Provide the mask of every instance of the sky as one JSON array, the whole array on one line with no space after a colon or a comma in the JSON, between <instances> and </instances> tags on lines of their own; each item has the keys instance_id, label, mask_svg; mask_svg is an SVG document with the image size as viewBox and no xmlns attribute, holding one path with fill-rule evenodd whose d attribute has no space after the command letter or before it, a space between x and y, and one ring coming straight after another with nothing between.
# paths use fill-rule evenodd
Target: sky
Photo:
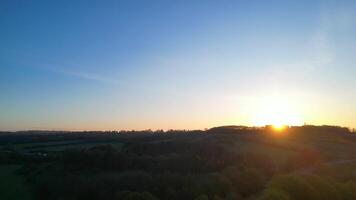
<instances>
[{"instance_id":1,"label":"sky","mask_svg":"<svg viewBox=\"0 0 356 200\"><path fill-rule=\"evenodd\" d=\"M281 124L300 125L305 123L318 125L327 124L356 128L356 1L323 1L303 0L297 1L255 0L187 1L183 0L161 1L128 0L116 1L86 1L73 0L54 1L0 0L0 130L25 130L29 129L66 130L201 129L224 125L238 125L261 126L267 124Z\"/></svg>"}]
</instances>

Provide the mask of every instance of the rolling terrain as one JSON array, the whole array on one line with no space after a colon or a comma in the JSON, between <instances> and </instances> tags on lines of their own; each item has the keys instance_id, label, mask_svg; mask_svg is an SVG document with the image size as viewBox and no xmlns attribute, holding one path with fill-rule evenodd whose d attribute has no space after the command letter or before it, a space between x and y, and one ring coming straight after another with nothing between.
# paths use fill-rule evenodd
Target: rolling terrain
<instances>
[{"instance_id":1,"label":"rolling terrain","mask_svg":"<svg viewBox=\"0 0 356 200\"><path fill-rule=\"evenodd\" d=\"M282 130L276 130L272 127L256 128L237 126L225 126L202 131L178 131L174 130L164 131L79 132L28 131L24 132L1 132L0 137L0 162L1 176L0 191L7 191L0 194L0 199L87 199L201 199L341 199L356 199L356 134L344 128L331 126L318 126L286 127ZM15 185L12 190L5 189L10 185L6 183Z\"/></svg>"}]
</instances>

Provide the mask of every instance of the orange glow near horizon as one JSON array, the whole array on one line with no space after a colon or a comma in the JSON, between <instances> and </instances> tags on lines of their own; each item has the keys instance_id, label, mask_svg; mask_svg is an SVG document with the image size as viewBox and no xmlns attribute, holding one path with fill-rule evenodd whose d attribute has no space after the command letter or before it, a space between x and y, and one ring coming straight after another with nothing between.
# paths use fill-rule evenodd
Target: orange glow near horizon
<instances>
[{"instance_id":1,"label":"orange glow near horizon","mask_svg":"<svg viewBox=\"0 0 356 200\"><path fill-rule=\"evenodd\" d=\"M289 126L285 125L281 125L277 124L279 125L272 125L272 126L274 130L274 131L278 132L282 132Z\"/></svg>"}]
</instances>

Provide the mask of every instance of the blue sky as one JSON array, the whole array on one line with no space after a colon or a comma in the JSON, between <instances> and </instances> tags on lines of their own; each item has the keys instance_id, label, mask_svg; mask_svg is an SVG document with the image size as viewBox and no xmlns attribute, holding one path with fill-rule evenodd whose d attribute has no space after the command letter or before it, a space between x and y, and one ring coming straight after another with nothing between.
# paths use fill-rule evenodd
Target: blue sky
<instances>
[{"instance_id":1,"label":"blue sky","mask_svg":"<svg viewBox=\"0 0 356 200\"><path fill-rule=\"evenodd\" d=\"M269 121L271 109L281 114L272 118L281 118L285 115L296 116L282 123L334 124L356 128L356 84L354 80L356 72L356 3L351 1L156 1L138 1L0 1L0 130L47 129L81 130L171 128L186 129L205 128L227 124L259 125L272 123L278 119Z\"/></svg>"}]
</instances>

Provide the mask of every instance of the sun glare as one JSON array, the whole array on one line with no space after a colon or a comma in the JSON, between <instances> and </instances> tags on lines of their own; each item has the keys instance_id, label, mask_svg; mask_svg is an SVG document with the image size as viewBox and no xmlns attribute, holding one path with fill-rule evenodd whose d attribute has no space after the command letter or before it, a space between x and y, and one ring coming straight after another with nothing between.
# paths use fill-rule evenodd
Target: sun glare
<instances>
[{"instance_id":1,"label":"sun glare","mask_svg":"<svg viewBox=\"0 0 356 200\"><path fill-rule=\"evenodd\" d=\"M278 124L273 124L272 126L274 130L279 132L284 130L286 127L286 125Z\"/></svg>"},{"instance_id":2,"label":"sun glare","mask_svg":"<svg viewBox=\"0 0 356 200\"><path fill-rule=\"evenodd\" d=\"M256 109L253 114L253 124L259 126L271 125L277 130L282 130L285 126L294 125L299 125L303 124L303 122L298 111L298 106L290 100L286 99L286 97L277 96L271 96L262 100L255 102L255 107Z\"/></svg>"}]
</instances>

